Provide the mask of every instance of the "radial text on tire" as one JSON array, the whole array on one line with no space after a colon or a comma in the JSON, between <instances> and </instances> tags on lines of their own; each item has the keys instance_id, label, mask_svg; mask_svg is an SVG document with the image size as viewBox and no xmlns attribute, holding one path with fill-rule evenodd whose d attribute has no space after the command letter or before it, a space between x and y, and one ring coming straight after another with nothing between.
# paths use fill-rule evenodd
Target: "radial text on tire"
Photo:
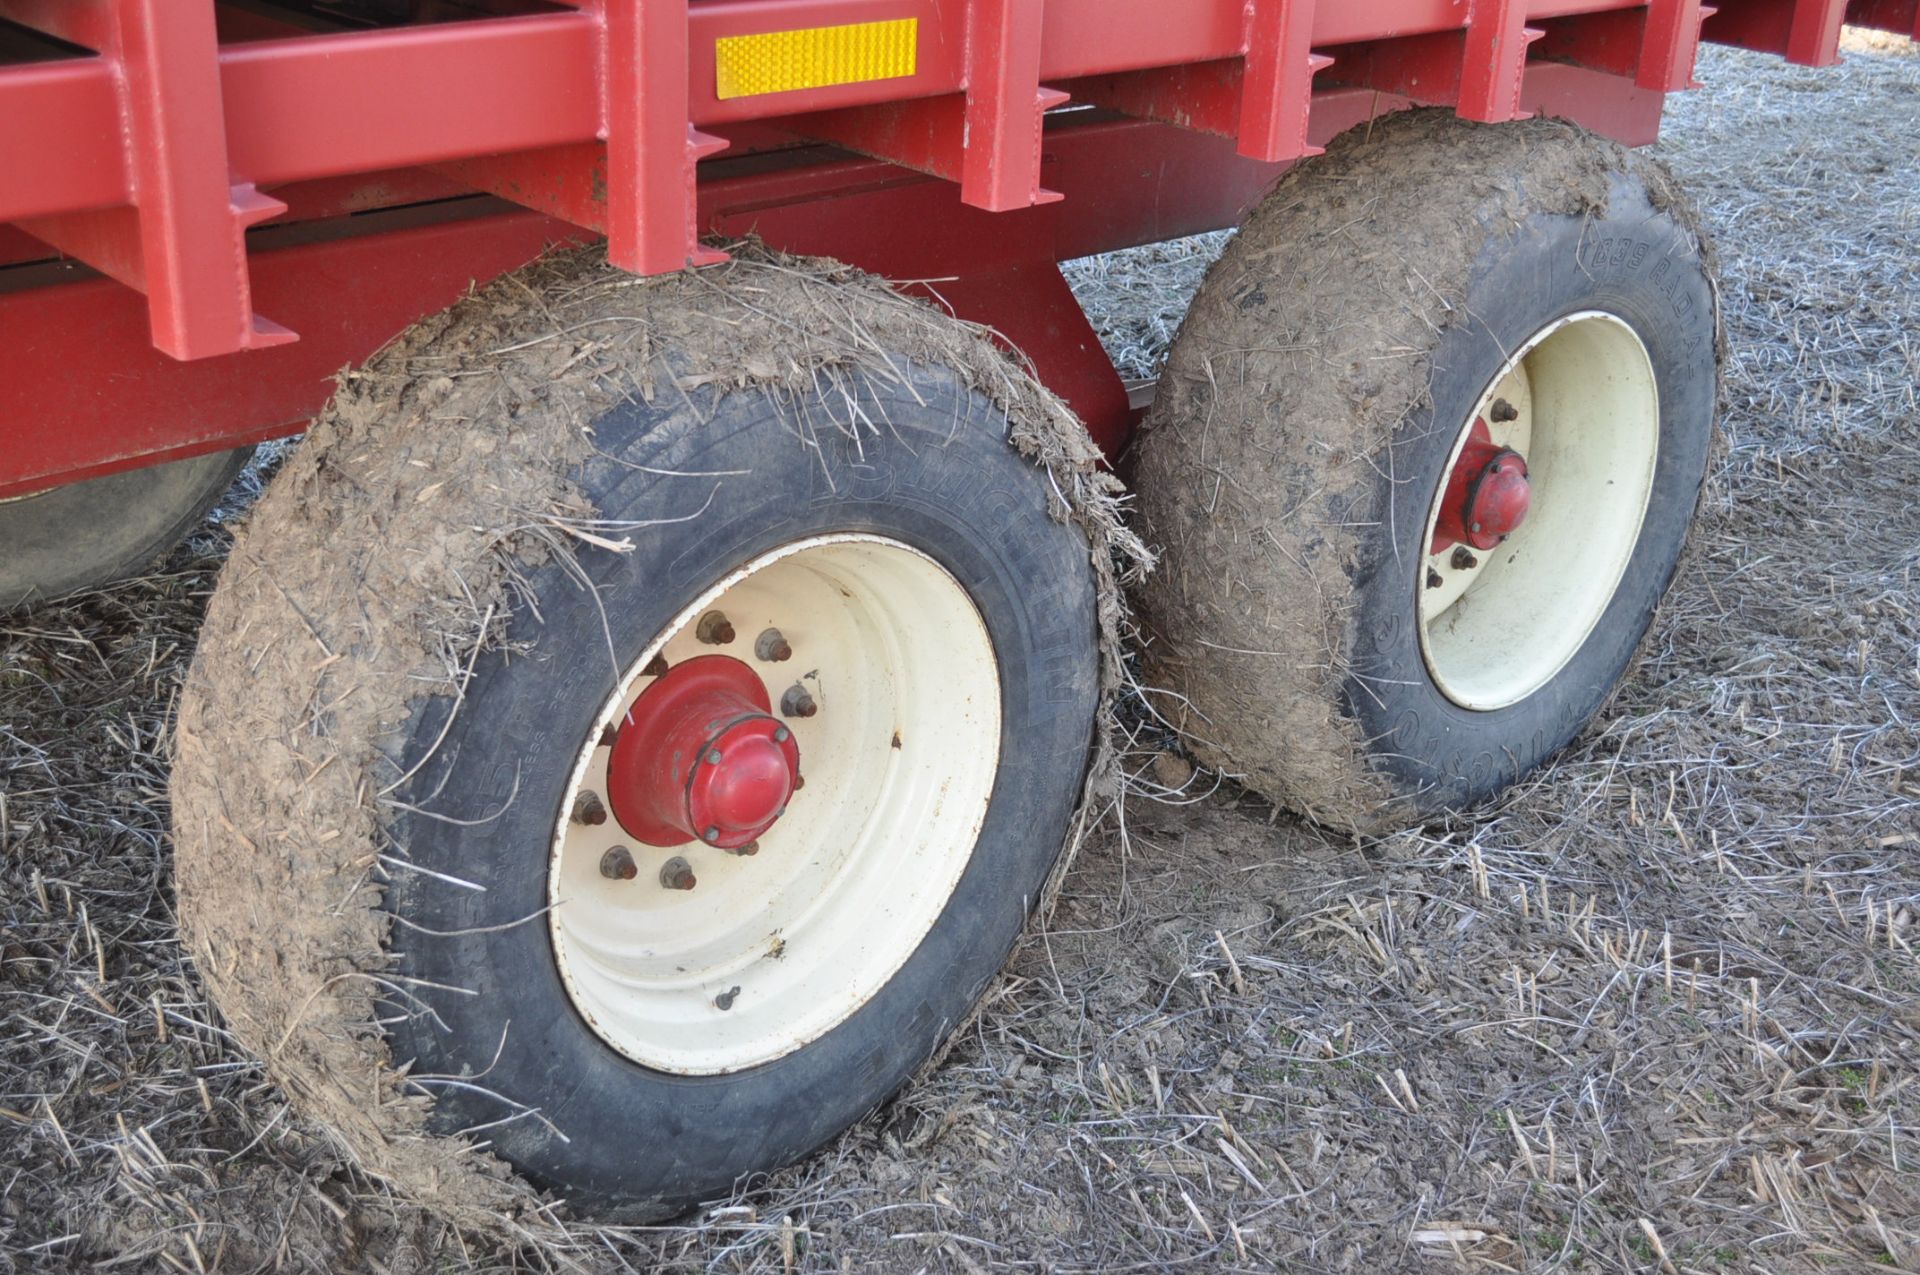
<instances>
[{"instance_id":1,"label":"radial text on tire","mask_svg":"<svg viewBox=\"0 0 1920 1275\"><path fill-rule=\"evenodd\" d=\"M1485 799L1553 755L1597 712L1630 663L1675 570L1706 470L1717 388L1717 318L1710 260L1685 202L1658 163L1553 120L1486 128L1426 110L1374 122L1290 173L1252 216L1210 272L1183 326L1137 455L1142 516L1164 559L1142 595L1153 678L1198 756L1280 802L1336 827L1378 831Z\"/></svg>"}]
</instances>

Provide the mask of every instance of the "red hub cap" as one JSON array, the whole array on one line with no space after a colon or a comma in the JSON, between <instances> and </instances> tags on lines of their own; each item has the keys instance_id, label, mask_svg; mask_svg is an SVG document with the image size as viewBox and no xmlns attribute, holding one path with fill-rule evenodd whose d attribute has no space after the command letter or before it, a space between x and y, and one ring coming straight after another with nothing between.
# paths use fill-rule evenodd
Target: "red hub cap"
<instances>
[{"instance_id":1,"label":"red hub cap","mask_svg":"<svg viewBox=\"0 0 1920 1275\"><path fill-rule=\"evenodd\" d=\"M1493 444L1485 420L1477 418L1448 479L1430 551L1436 554L1459 542L1484 551L1495 547L1521 525L1530 509L1530 485L1527 463L1517 451Z\"/></svg>"},{"instance_id":2,"label":"red hub cap","mask_svg":"<svg viewBox=\"0 0 1920 1275\"><path fill-rule=\"evenodd\" d=\"M638 697L620 724L608 763L608 798L614 817L630 835L651 846L674 846L697 840L728 850L744 846L766 832L785 810L799 773L799 752L790 730L770 713L770 696L748 665L724 655L688 659L662 675Z\"/></svg>"}]
</instances>

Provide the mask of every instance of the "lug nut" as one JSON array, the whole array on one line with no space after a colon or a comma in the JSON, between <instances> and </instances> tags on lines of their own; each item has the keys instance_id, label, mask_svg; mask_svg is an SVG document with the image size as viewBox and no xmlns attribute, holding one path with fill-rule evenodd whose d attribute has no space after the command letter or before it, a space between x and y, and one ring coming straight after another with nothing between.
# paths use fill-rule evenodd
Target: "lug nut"
<instances>
[{"instance_id":1,"label":"lug nut","mask_svg":"<svg viewBox=\"0 0 1920 1275\"><path fill-rule=\"evenodd\" d=\"M609 725L602 730L598 743L598 747L611 748L617 740L617 729L613 726Z\"/></svg>"},{"instance_id":2,"label":"lug nut","mask_svg":"<svg viewBox=\"0 0 1920 1275\"><path fill-rule=\"evenodd\" d=\"M660 883L664 888L672 890L692 890L698 882L687 860L679 856L675 856L662 865L659 876Z\"/></svg>"},{"instance_id":3,"label":"lug nut","mask_svg":"<svg viewBox=\"0 0 1920 1275\"><path fill-rule=\"evenodd\" d=\"M600 864L600 874L607 879L627 881L635 879L638 874L638 869L628 849L624 846L615 845L603 854Z\"/></svg>"},{"instance_id":4,"label":"lug nut","mask_svg":"<svg viewBox=\"0 0 1920 1275\"><path fill-rule=\"evenodd\" d=\"M736 848L724 848L726 853L742 857L750 857L758 854L760 848L756 839Z\"/></svg>"},{"instance_id":5,"label":"lug nut","mask_svg":"<svg viewBox=\"0 0 1920 1275\"><path fill-rule=\"evenodd\" d=\"M736 636L735 630L724 613L716 610L707 613L701 617L696 626L696 637L700 642L710 645L724 645L732 643Z\"/></svg>"},{"instance_id":6,"label":"lug nut","mask_svg":"<svg viewBox=\"0 0 1920 1275\"><path fill-rule=\"evenodd\" d=\"M643 676L656 678L664 675L668 672L669 666L667 661L663 654L656 654L643 671Z\"/></svg>"},{"instance_id":7,"label":"lug nut","mask_svg":"<svg viewBox=\"0 0 1920 1275\"><path fill-rule=\"evenodd\" d=\"M805 781L803 775L796 773L793 778L792 789L797 792L805 787Z\"/></svg>"},{"instance_id":8,"label":"lug nut","mask_svg":"<svg viewBox=\"0 0 1920 1275\"><path fill-rule=\"evenodd\" d=\"M760 660L768 662L782 662L790 659L793 653L790 645L778 629L770 627L759 633L755 643L755 654Z\"/></svg>"},{"instance_id":9,"label":"lug nut","mask_svg":"<svg viewBox=\"0 0 1920 1275\"><path fill-rule=\"evenodd\" d=\"M1497 398L1490 407L1489 416L1494 423L1507 423L1518 419L1519 415L1517 408L1503 398Z\"/></svg>"},{"instance_id":10,"label":"lug nut","mask_svg":"<svg viewBox=\"0 0 1920 1275\"><path fill-rule=\"evenodd\" d=\"M789 717L810 718L816 714L818 707L810 693L801 685L796 683L783 694L780 705L781 714Z\"/></svg>"},{"instance_id":11,"label":"lug nut","mask_svg":"<svg viewBox=\"0 0 1920 1275\"><path fill-rule=\"evenodd\" d=\"M1431 589L1441 587L1444 583L1444 578L1437 570L1429 566L1426 575L1426 588Z\"/></svg>"},{"instance_id":12,"label":"lug nut","mask_svg":"<svg viewBox=\"0 0 1920 1275\"><path fill-rule=\"evenodd\" d=\"M1462 570L1469 569L1477 565L1477 560L1465 545L1455 547L1448 564L1455 570Z\"/></svg>"},{"instance_id":13,"label":"lug nut","mask_svg":"<svg viewBox=\"0 0 1920 1275\"><path fill-rule=\"evenodd\" d=\"M599 826L607 821L607 811L603 802L599 795L591 790L581 792L576 798L571 816L573 822L589 826Z\"/></svg>"}]
</instances>

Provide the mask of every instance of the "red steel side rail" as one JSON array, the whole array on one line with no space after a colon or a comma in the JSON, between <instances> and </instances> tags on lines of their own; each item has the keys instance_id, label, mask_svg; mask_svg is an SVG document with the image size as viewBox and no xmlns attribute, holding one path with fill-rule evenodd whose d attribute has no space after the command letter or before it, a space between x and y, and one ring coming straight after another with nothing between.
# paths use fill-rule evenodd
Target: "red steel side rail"
<instances>
[{"instance_id":1,"label":"red steel side rail","mask_svg":"<svg viewBox=\"0 0 1920 1275\"><path fill-rule=\"evenodd\" d=\"M781 247L836 257L898 279L947 278L929 289L962 316L996 325L1112 451L1127 429L1125 393L1053 262L1225 224L1276 172L1349 124L1409 104L1443 105L1488 122L1552 112L1632 144L1653 140L1663 93L1689 86L1701 38L1831 63L1844 20L1920 35L1920 0L958 0L561 0L568 12L283 39L288 23L206 0L0 0L0 17L95 52L0 67L0 267L44 257L41 242L107 277L55 285L0 269L0 496L291 431L323 398L331 371L368 353L401 326L558 240L602 232L616 265L654 273L717 260L698 234L760 232ZM719 41L863 22L914 25L912 66L883 78L723 96L718 83ZM701 185L699 163L727 145L752 151L823 140L872 158ZM480 190L531 211L474 218L470 203L403 225L342 215ZM1050 130L1048 108L1071 99L1149 123ZM281 231L246 233L257 222L326 219L344 228L290 243ZM254 311L256 300L306 333L304 341Z\"/></svg>"},{"instance_id":2,"label":"red steel side rail","mask_svg":"<svg viewBox=\"0 0 1920 1275\"><path fill-rule=\"evenodd\" d=\"M1703 8L1690 0L1400 0L1182 0L568 0L573 12L217 45L214 0L0 0L0 16L96 51L98 57L0 68L0 222L16 221L53 246L146 293L155 344L182 359L256 348L293 338L252 311L243 230L281 210L257 191L280 183L422 165L454 164L465 181L563 218L591 197L621 267L651 273L712 259L694 235L692 195L696 162L726 144L710 130L757 119L959 183L964 203L993 211L1026 207L1052 198L1040 180L1040 115L1067 96L1236 136L1241 154L1275 163L1306 154L1305 122L1315 74L1334 57L1336 82L1455 106L1466 117L1494 121L1516 117L1528 45L1547 23L1593 15L1641 23L1634 70L1647 88L1686 81ZM749 96L719 96L716 42L733 36L902 19L918 24L911 74ZM1847 0L1725 0L1714 21L1727 38L1759 43L1778 37L1790 56L1828 60ZM1561 39L1556 56L1581 63L1585 43Z\"/></svg>"}]
</instances>

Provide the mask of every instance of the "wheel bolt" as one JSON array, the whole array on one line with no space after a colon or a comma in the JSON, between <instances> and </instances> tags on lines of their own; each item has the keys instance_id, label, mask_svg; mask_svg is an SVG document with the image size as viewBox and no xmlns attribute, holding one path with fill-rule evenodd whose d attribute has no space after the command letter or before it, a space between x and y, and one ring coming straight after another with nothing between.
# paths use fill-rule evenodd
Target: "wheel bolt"
<instances>
[{"instance_id":1,"label":"wheel bolt","mask_svg":"<svg viewBox=\"0 0 1920 1275\"><path fill-rule=\"evenodd\" d=\"M1435 569L1429 566L1426 575L1426 588L1431 589L1441 587L1444 583L1444 577Z\"/></svg>"},{"instance_id":2,"label":"wheel bolt","mask_svg":"<svg viewBox=\"0 0 1920 1275\"><path fill-rule=\"evenodd\" d=\"M617 738L617 729L613 726L609 725L602 730L598 743L599 748L612 748Z\"/></svg>"},{"instance_id":3,"label":"wheel bolt","mask_svg":"<svg viewBox=\"0 0 1920 1275\"><path fill-rule=\"evenodd\" d=\"M1464 570L1469 569L1477 565L1477 558L1463 545L1455 548L1450 558L1450 566L1455 570Z\"/></svg>"},{"instance_id":4,"label":"wheel bolt","mask_svg":"<svg viewBox=\"0 0 1920 1275\"><path fill-rule=\"evenodd\" d=\"M789 729L784 726L778 726L773 734L773 738L776 743L785 743L791 736Z\"/></svg>"},{"instance_id":5,"label":"wheel bolt","mask_svg":"<svg viewBox=\"0 0 1920 1275\"><path fill-rule=\"evenodd\" d=\"M664 888L672 890L692 890L697 883L696 878L687 859L676 855L663 864L659 876L660 883Z\"/></svg>"},{"instance_id":6,"label":"wheel bolt","mask_svg":"<svg viewBox=\"0 0 1920 1275\"><path fill-rule=\"evenodd\" d=\"M801 685L796 683L783 694L780 706L782 714L789 717L810 718L816 714L818 707L810 693Z\"/></svg>"},{"instance_id":7,"label":"wheel bolt","mask_svg":"<svg viewBox=\"0 0 1920 1275\"><path fill-rule=\"evenodd\" d=\"M1503 398L1497 398L1490 407L1489 416L1494 423L1507 423L1518 419L1520 413L1513 405Z\"/></svg>"},{"instance_id":8,"label":"wheel bolt","mask_svg":"<svg viewBox=\"0 0 1920 1275\"><path fill-rule=\"evenodd\" d=\"M607 879L626 881L636 879L638 870L629 850L624 846L615 845L603 854L600 864L600 874Z\"/></svg>"},{"instance_id":9,"label":"wheel bolt","mask_svg":"<svg viewBox=\"0 0 1920 1275\"><path fill-rule=\"evenodd\" d=\"M735 630L724 613L716 610L703 614L696 627L696 637L700 642L710 645L724 645L732 643L736 637Z\"/></svg>"},{"instance_id":10,"label":"wheel bolt","mask_svg":"<svg viewBox=\"0 0 1920 1275\"><path fill-rule=\"evenodd\" d=\"M796 773L793 778L793 783L792 787L794 791L799 791L805 787L805 781L803 775Z\"/></svg>"},{"instance_id":11,"label":"wheel bolt","mask_svg":"<svg viewBox=\"0 0 1920 1275\"><path fill-rule=\"evenodd\" d=\"M581 792L576 798L571 815L573 822L589 826L599 826L607 821L607 811L603 802L599 795L591 790Z\"/></svg>"},{"instance_id":12,"label":"wheel bolt","mask_svg":"<svg viewBox=\"0 0 1920 1275\"><path fill-rule=\"evenodd\" d=\"M750 857L758 854L760 848L756 839L736 848L727 848L725 852L739 857Z\"/></svg>"},{"instance_id":13,"label":"wheel bolt","mask_svg":"<svg viewBox=\"0 0 1920 1275\"><path fill-rule=\"evenodd\" d=\"M718 841L720 834L719 830L717 826L710 826L703 833L703 840L709 843L713 843Z\"/></svg>"},{"instance_id":14,"label":"wheel bolt","mask_svg":"<svg viewBox=\"0 0 1920 1275\"><path fill-rule=\"evenodd\" d=\"M665 675L670 668L664 654L656 654L643 671L643 676L656 678Z\"/></svg>"},{"instance_id":15,"label":"wheel bolt","mask_svg":"<svg viewBox=\"0 0 1920 1275\"><path fill-rule=\"evenodd\" d=\"M793 653L790 645L778 629L770 627L759 633L755 643L755 654L760 660L770 662L781 662L790 659Z\"/></svg>"}]
</instances>

